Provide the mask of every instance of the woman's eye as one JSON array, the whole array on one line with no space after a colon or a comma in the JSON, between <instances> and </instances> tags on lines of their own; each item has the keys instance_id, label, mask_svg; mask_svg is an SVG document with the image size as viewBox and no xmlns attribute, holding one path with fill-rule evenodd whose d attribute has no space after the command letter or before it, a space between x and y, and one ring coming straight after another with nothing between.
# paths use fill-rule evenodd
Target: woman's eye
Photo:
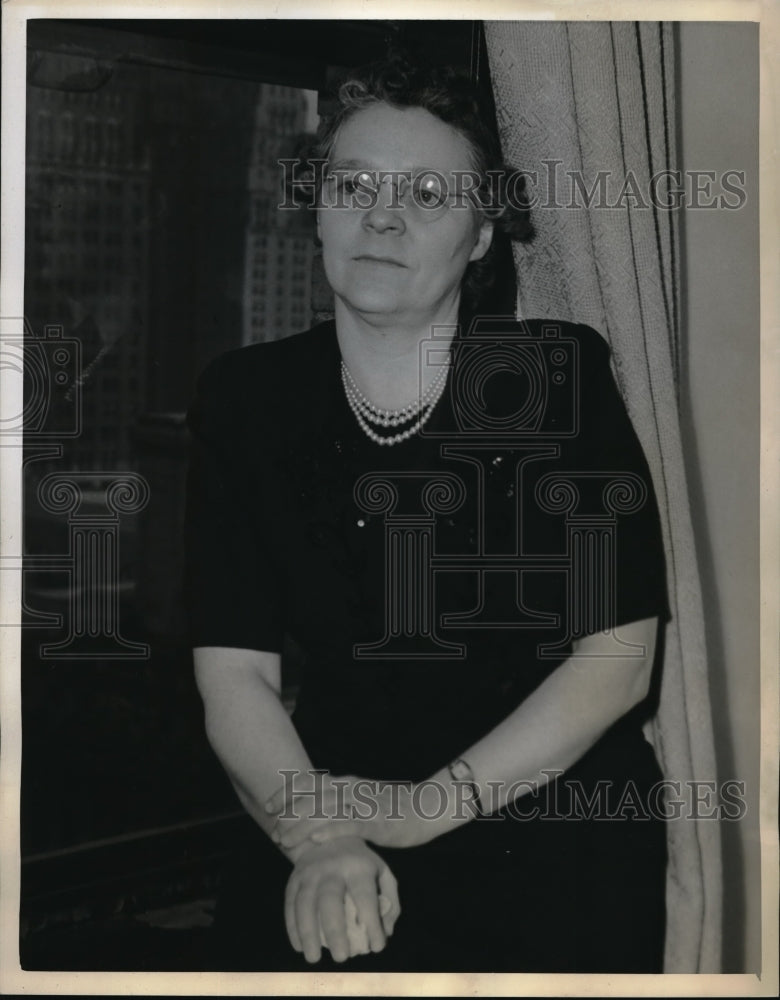
<instances>
[{"instance_id":1,"label":"woman's eye","mask_svg":"<svg viewBox=\"0 0 780 1000\"><path fill-rule=\"evenodd\" d=\"M354 194L357 189L355 179L352 175L337 174L331 177L337 191L348 194Z\"/></svg>"},{"instance_id":2,"label":"woman's eye","mask_svg":"<svg viewBox=\"0 0 780 1000\"><path fill-rule=\"evenodd\" d=\"M348 195L352 195L356 193L359 188L358 180L356 175L339 173L331 174L329 179L335 190L340 193Z\"/></svg>"},{"instance_id":3,"label":"woman's eye","mask_svg":"<svg viewBox=\"0 0 780 1000\"><path fill-rule=\"evenodd\" d=\"M447 200L447 191L443 187L441 183L433 179L429 178L420 180L414 184L414 196L418 204L427 209L443 206Z\"/></svg>"},{"instance_id":4,"label":"woman's eye","mask_svg":"<svg viewBox=\"0 0 780 1000\"><path fill-rule=\"evenodd\" d=\"M361 172L351 176L352 191L370 192L374 190L374 184L371 174L366 172Z\"/></svg>"}]
</instances>

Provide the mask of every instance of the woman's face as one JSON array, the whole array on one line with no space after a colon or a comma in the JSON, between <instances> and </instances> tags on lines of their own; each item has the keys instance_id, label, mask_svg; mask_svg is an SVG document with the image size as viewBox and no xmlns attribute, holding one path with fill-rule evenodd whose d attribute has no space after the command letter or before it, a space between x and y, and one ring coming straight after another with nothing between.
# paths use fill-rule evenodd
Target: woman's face
<instances>
[{"instance_id":1,"label":"woman's face","mask_svg":"<svg viewBox=\"0 0 780 1000\"><path fill-rule=\"evenodd\" d=\"M417 326L450 314L457 305L462 277L469 262L481 258L489 247L493 225L483 221L469 199L461 198L434 212L415 208L425 197L412 193L404 198L405 181L401 180L401 197L392 178L384 180L374 197L362 199L340 189L341 205L327 181L322 206L318 211L318 232L322 241L325 272L337 298L349 309L366 316L369 320ZM423 175L423 182L441 174L455 192L456 172L473 172L468 142L459 132L422 108L397 109L384 103L354 113L338 131L328 166L337 178L361 170L391 172L395 177Z\"/></svg>"}]
</instances>

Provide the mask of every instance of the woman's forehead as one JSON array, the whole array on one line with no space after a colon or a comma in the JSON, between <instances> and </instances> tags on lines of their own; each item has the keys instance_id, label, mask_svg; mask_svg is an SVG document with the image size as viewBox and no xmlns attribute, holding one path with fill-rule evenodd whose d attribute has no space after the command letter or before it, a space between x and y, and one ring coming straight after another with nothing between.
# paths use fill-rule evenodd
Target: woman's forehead
<instances>
[{"instance_id":1,"label":"woman's forehead","mask_svg":"<svg viewBox=\"0 0 780 1000\"><path fill-rule=\"evenodd\" d=\"M343 124L337 135L331 152L330 161L332 166L344 165L378 169L410 170L416 172L427 169L447 170L472 168L472 158L469 143L461 133L423 108L395 108L386 104L378 103L353 113Z\"/></svg>"}]
</instances>

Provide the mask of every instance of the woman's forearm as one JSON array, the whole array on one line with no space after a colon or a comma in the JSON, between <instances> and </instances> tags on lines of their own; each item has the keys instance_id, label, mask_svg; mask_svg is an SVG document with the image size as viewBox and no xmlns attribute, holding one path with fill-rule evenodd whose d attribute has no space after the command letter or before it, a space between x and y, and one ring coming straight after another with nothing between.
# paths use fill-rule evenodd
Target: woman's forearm
<instances>
[{"instance_id":1,"label":"woman's forearm","mask_svg":"<svg viewBox=\"0 0 780 1000\"><path fill-rule=\"evenodd\" d=\"M265 832L270 833L276 819L265 810L265 803L284 781L281 772L295 770L303 774L311 773L312 765L280 697L280 659L278 654L223 647L202 647L194 650L195 676L204 703L206 731L211 744L227 773L243 806ZM301 851L283 850L293 862Z\"/></svg>"},{"instance_id":2,"label":"woman's forearm","mask_svg":"<svg viewBox=\"0 0 780 1000\"><path fill-rule=\"evenodd\" d=\"M493 812L522 795L537 790L578 761L613 724L647 695L653 665L657 622L654 618L635 622L620 628L620 638L634 647L621 646L611 635L596 634L575 642L573 655L551 673L544 682L497 726L461 753L479 790L480 809ZM374 843L397 847L413 847L436 838L473 818L476 810L467 803L471 793L462 778L445 766L427 780L410 786L371 782L366 789L360 779L349 775L341 792L353 797L357 811L343 817L343 807L338 810L338 823L333 818L340 793L333 782L325 784L322 815L293 822L281 819L277 835L289 849L311 839L316 842L346 835L363 836ZM268 805L277 814L286 807L289 790L278 790Z\"/></svg>"},{"instance_id":3,"label":"woman's forearm","mask_svg":"<svg viewBox=\"0 0 780 1000\"><path fill-rule=\"evenodd\" d=\"M632 623L620 629L621 638L644 648L644 656L615 656L615 645L602 635L586 637L577 644L574 655L559 667L503 721L471 747L465 748L462 756L471 770L480 793L480 807L491 812L529 791L541 787L579 760L616 721L646 696L654 657L657 618ZM452 821L452 809L440 819L421 822L423 840L429 840L468 820L469 810L457 809L458 818ZM462 793L455 799L455 783L447 767L431 776L430 808L422 808L427 815L436 815L435 798L441 799L436 785L446 788L451 801L463 802Z\"/></svg>"}]
</instances>

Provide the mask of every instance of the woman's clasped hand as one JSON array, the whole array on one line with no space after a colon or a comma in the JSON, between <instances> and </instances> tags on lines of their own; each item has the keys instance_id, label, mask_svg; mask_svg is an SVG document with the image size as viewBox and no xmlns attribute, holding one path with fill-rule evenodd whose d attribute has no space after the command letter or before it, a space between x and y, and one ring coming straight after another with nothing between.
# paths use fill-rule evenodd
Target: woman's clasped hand
<instances>
[{"instance_id":1,"label":"woman's clasped hand","mask_svg":"<svg viewBox=\"0 0 780 1000\"><path fill-rule=\"evenodd\" d=\"M415 785L399 782L373 782L353 776L334 776L319 772L293 775L266 803L266 811L275 818L270 837L296 861L287 885L285 901L285 920L290 943L312 963L321 958L321 946L326 946L337 963L360 954L382 951L401 911L397 883L387 864L367 846L366 841L390 847L408 847L425 842L426 831L420 809L415 809Z\"/></svg>"},{"instance_id":2,"label":"woman's clasped hand","mask_svg":"<svg viewBox=\"0 0 780 1000\"><path fill-rule=\"evenodd\" d=\"M400 905L396 880L386 863L358 837L342 837L328 843L310 845L297 859L286 887L284 908L287 933L292 947L312 963L320 961L322 946L328 947L335 962L342 962L357 955L383 950L400 914Z\"/></svg>"}]
</instances>

